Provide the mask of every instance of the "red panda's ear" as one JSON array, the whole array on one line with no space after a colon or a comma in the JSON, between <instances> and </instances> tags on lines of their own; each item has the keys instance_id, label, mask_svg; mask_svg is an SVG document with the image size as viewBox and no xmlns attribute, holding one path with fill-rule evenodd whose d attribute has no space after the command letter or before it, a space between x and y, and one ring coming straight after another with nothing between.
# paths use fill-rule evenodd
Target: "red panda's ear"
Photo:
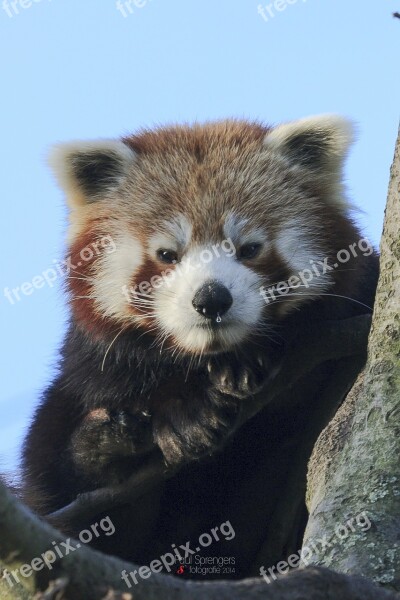
<instances>
[{"instance_id":1,"label":"red panda's ear","mask_svg":"<svg viewBox=\"0 0 400 600\"><path fill-rule=\"evenodd\" d=\"M351 121L336 115L319 115L280 125L270 131L264 139L264 147L278 153L294 166L303 167L305 171L310 171L314 175L320 175L325 178L340 176L341 168L349 147L354 140L354 126Z\"/></svg>"},{"instance_id":2,"label":"red panda's ear","mask_svg":"<svg viewBox=\"0 0 400 600\"><path fill-rule=\"evenodd\" d=\"M90 142L73 142L56 145L49 154L49 163L53 170L62 189L66 192L68 201L72 208L92 203L118 188L125 178L131 166L135 160L135 153L120 140L98 140Z\"/></svg>"}]
</instances>

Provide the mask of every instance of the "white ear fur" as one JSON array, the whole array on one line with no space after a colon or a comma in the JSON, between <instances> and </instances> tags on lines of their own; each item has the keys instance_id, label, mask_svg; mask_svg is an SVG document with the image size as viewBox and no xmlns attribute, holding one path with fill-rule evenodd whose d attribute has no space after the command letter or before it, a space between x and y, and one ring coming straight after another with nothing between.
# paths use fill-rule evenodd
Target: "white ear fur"
<instances>
[{"instance_id":1,"label":"white ear fur","mask_svg":"<svg viewBox=\"0 0 400 600\"><path fill-rule=\"evenodd\" d=\"M78 141L58 144L51 149L48 158L49 164L55 174L61 188L66 192L69 204L73 207L80 206L94 202L100 197L117 188L122 183L135 159L135 153L125 144L121 140L106 139L91 141Z\"/></svg>"},{"instance_id":2,"label":"white ear fur","mask_svg":"<svg viewBox=\"0 0 400 600\"><path fill-rule=\"evenodd\" d=\"M278 126L266 135L264 142L265 147L281 155L294 165L307 168L322 175L340 170L348 149L355 137L355 129L352 122L342 117L335 115L320 115L306 118Z\"/></svg>"}]
</instances>

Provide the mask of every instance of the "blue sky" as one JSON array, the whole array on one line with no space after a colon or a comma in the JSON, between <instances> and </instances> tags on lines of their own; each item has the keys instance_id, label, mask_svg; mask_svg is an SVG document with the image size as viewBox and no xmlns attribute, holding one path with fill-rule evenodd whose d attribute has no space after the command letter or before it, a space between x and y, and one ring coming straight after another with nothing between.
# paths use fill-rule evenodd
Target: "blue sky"
<instances>
[{"instance_id":1,"label":"blue sky","mask_svg":"<svg viewBox=\"0 0 400 600\"><path fill-rule=\"evenodd\" d=\"M229 116L255 118L274 123L318 113L337 112L354 119L359 125L358 141L352 151L345 173L352 198L366 212L358 218L372 242L379 243L389 174L399 117L400 80L397 73L400 37L400 22L390 14L400 8L400 0L307 0L271 2L244 1L136 0L118 10L115 0L0 0L0 39L2 70L3 107L1 114L2 213L0 310L2 326L0 416L0 470L14 467L18 446L40 393L53 373L67 315L59 280L11 303L4 295L4 289L20 286L49 269L63 255L66 214L62 197L45 163L46 150L53 142L79 138L113 137L159 123L216 119Z\"/></svg>"}]
</instances>

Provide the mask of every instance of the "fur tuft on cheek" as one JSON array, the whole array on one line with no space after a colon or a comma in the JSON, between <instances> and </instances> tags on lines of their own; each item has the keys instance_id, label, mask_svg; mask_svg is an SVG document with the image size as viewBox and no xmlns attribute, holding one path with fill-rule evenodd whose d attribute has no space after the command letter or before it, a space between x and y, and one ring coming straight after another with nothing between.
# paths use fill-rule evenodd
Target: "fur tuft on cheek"
<instances>
[{"instance_id":1,"label":"fur tuft on cheek","mask_svg":"<svg viewBox=\"0 0 400 600\"><path fill-rule=\"evenodd\" d=\"M71 247L69 257L68 287L70 294L70 301L75 318L89 331L100 335L104 332L115 331L116 327L129 324L132 319L127 298L124 289L136 271L142 263L143 257L142 244L131 233L111 232L109 227L96 223L89 227L76 238Z\"/></svg>"}]
</instances>

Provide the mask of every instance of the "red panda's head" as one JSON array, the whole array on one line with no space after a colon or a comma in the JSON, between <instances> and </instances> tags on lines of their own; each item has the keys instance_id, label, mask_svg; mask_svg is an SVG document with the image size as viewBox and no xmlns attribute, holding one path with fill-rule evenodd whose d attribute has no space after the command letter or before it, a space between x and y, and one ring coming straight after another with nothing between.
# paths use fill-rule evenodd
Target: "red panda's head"
<instances>
[{"instance_id":1,"label":"red panda's head","mask_svg":"<svg viewBox=\"0 0 400 600\"><path fill-rule=\"evenodd\" d=\"M52 151L51 163L66 194L70 208L69 257L69 287L74 318L84 327L99 336L131 328L142 330L152 336L155 344L195 354L230 350L249 337L267 329L273 321L327 290L335 281L329 272L317 277L307 286L297 286L269 306L260 292L262 287L286 281L313 262L332 256L351 232L341 181L342 164L351 138L351 125L339 117L321 116L269 128L254 123L227 121L212 124L163 128L121 139L61 144Z\"/></svg>"}]
</instances>

